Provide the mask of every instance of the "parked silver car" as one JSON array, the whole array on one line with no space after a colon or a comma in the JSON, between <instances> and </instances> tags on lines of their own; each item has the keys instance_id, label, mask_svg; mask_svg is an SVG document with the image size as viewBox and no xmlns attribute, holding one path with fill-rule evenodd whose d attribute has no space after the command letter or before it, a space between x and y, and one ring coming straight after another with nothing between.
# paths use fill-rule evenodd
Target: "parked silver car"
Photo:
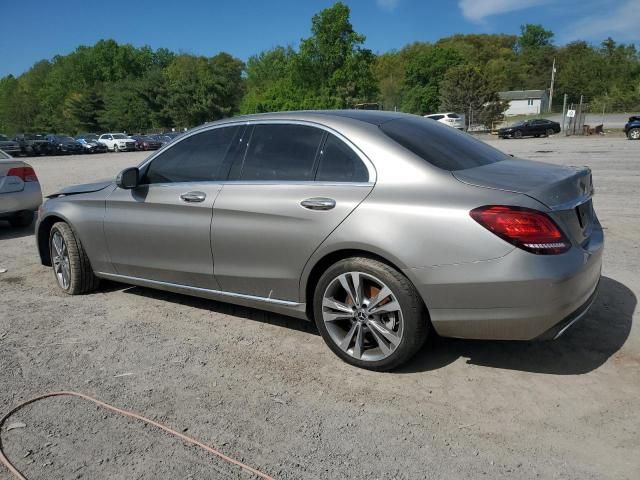
<instances>
[{"instance_id":1,"label":"parked silver car","mask_svg":"<svg viewBox=\"0 0 640 480\"><path fill-rule=\"evenodd\" d=\"M13 227L28 226L33 222L34 212L42 203L42 197L40 185L36 174L31 165L14 158L0 150L0 220L7 220Z\"/></svg>"},{"instance_id":2,"label":"parked silver car","mask_svg":"<svg viewBox=\"0 0 640 480\"><path fill-rule=\"evenodd\" d=\"M585 313L593 300L600 276L604 235L590 202L593 190L590 170L512 158L464 133L421 117L391 112L347 111L288 112L233 118L199 127L145 160L139 167L123 170L114 181L66 188L45 202L37 226L37 242L43 264L52 266L60 288L71 295L95 290L99 278L194 295L312 319L330 348L345 361L365 368L387 370L402 364L418 351L432 328L442 336L484 339L516 339L555 338Z\"/></svg>"}]
</instances>

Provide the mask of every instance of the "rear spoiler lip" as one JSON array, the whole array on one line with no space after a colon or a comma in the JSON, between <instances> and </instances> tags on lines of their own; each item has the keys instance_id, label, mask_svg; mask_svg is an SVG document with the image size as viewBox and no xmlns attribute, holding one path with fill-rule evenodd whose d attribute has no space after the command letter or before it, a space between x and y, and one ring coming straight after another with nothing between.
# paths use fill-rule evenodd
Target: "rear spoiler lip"
<instances>
[{"instance_id":1,"label":"rear spoiler lip","mask_svg":"<svg viewBox=\"0 0 640 480\"><path fill-rule=\"evenodd\" d=\"M592 170L586 166L579 167L575 166L569 166L575 170L574 176L586 177L590 178L588 184L585 182L582 194L566 202L558 203L553 203L536 196L537 191L521 191L497 186L485 185L471 181L456 175L456 172L450 172L452 176L462 183L479 188L486 188L492 190L497 190L511 193L524 195L547 207L551 211L556 211L572 209L586 202L591 199L595 192L593 185L592 174Z\"/></svg>"}]
</instances>

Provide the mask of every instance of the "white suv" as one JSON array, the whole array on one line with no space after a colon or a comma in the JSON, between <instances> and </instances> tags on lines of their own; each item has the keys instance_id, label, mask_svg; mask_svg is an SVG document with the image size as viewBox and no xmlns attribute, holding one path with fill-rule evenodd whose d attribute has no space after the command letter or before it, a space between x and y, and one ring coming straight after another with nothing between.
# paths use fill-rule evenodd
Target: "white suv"
<instances>
[{"instance_id":1,"label":"white suv","mask_svg":"<svg viewBox=\"0 0 640 480\"><path fill-rule=\"evenodd\" d=\"M135 150L135 140L128 137L123 133L106 133L99 136L98 142L106 145L108 149L115 152L124 151Z\"/></svg>"},{"instance_id":2,"label":"white suv","mask_svg":"<svg viewBox=\"0 0 640 480\"><path fill-rule=\"evenodd\" d=\"M463 117L453 112L449 112L447 113L440 113L425 115L425 118L428 118L458 129L460 130L464 130L465 126Z\"/></svg>"}]
</instances>

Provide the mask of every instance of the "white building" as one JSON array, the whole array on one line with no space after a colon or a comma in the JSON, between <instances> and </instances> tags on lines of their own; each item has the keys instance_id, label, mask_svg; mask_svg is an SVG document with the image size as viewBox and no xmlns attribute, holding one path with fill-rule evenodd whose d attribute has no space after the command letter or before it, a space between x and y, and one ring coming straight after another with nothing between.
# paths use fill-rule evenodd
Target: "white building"
<instances>
[{"instance_id":1,"label":"white building","mask_svg":"<svg viewBox=\"0 0 640 480\"><path fill-rule=\"evenodd\" d=\"M539 114L547 111L549 99L548 94L546 90L520 90L516 91L498 92L500 100L509 102L509 108L503 113L507 116L522 115L532 114L531 115Z\"/></svg>"}]
</instances>

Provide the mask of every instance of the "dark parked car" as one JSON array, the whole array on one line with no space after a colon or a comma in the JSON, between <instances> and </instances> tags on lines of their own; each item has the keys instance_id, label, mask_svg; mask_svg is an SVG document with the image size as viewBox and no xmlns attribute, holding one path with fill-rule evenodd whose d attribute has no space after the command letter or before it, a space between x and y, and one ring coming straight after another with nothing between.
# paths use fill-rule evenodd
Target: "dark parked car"
<instances>
[{"instance_id":1,"label":"dark parked car","mask_svg":"<svg viewBox=\"0 0 640 480\"><path fill-rule=\"evenodd\" d=\"M630 140L640 140L640 115L630 116L628 123L625 125L624 130L625 133Z\"/></svg>"},{"instance_id":2,"label":"dark parked car","mask_svg":"<svg viewBox=\"0 0 640 480\"><path fill-rule=\"evenodd\" d=\"M83 153L106 153L108 150L106 145L101 143L97 141L98 136L96 135L90 134L86 136L79 136L74 139L83 146Z\"/></svg>"},{"instance_id":3,"label":"dark parked car","mask_svg":"<svg viewBox=\"0 0 640 480\"><path fill-rule=\"evenodd\" d=\"M162 142L151 136L143 135L132 135L130 138L134 139L136 142L135 146L136 150L157 150L163 146L163 142Z\"/></svg>"},{"instance_id":4,"label":"dark parked car","mask_svg":"<svg viewBox=\"0 0 640 480\"><path fill-rule=\"evenodd\" d=\"M51 154L75 154L83 152L83 146L77 141L73 138L69 136L63 135L47 135L47 139L49 143L49 149Z\"/></svg>"},{"instance_id":5,"label":"dark parked car","mask_svg":"<svg viewBox=\"0 0 640 480\"><path fill-rule=\"evenodd\" d=\"M16 142L8 138L6 135L0 134L0 149L7 153L11 155L16 156L21 153L20 145Z\"/></svg>"},{"instance_id":6,"label":"dark parked car","mask_svg":"<svg viewBox=\"0 0 640 480\"><path fill-rule=\"evenodd\" d=\"M20 145L21 153L28 156L46 155L50 153L50 145L45 134L24 133L16 136L14 140Z\"/></svg>"},{"instance_id":7,"label":"dark parked car","mask_svg":"<svg viewBox=\"0 0 640 480\"><path fill-rule=\"evenodd\" d=\"M548 136L561 132L560 124L551 120L543 119L534 119L532 120L524 120L515 123L509 127L502 128L498 130L498 134L499 138L520 138L526 136L540 137L541 136Z\"/></svg>"}]
</instances>

